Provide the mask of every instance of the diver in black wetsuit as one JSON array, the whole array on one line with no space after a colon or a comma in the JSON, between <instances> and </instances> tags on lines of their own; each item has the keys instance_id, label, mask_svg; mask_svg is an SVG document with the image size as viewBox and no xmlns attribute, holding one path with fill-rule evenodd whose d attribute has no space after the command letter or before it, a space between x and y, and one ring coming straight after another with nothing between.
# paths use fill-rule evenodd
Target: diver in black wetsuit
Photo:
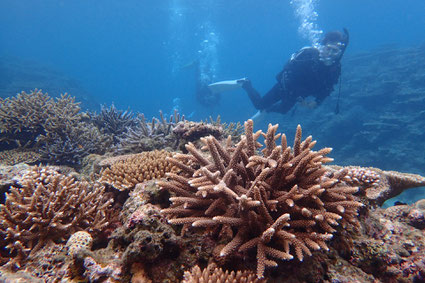
<instances>
[{"instance_id":1,"label":"diver in black wetsuit","mask_svg":"<svg viewBox=\"0 0 425 283\"><path fill-rule=\"evenodd\" d=\"M291 59L287 62L282 71L276 75L277 83L263 97L253 88L250 81L246 79L242 80L242 87L247 93L255 108L261 111L271 112L286 113L301 99L311 96L315 98L316 104L320 104L333 90L334 86L338 81L341 71L341 66L340 61L349 42L349 35L347 30L343 28L343 32L337 31L327 32L319 45L312 47L304 47L296 53L292 55Z\"/></svg>"}]
</instances>

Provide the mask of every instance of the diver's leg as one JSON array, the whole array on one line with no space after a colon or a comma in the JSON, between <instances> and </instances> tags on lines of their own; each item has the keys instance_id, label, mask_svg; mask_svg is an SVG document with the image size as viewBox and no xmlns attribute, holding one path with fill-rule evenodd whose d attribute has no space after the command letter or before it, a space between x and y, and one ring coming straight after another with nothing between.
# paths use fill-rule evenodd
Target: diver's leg
<instances>
[{"instance_id":1,"label":"diver's leg","mask_svg":"<svg viewBox=\"0 0 425 283\"><path fill-rule=\"evenodd\" d=\"M250 81L246 80L241 87L245 90L249 97L255 108L259 110L263 110L272 105L281 99L281 89L279 85L280 84L276 84L269 92L268 91L264 97L261 97L259 93L253 88Z\"/></svg>"}]
</instances>

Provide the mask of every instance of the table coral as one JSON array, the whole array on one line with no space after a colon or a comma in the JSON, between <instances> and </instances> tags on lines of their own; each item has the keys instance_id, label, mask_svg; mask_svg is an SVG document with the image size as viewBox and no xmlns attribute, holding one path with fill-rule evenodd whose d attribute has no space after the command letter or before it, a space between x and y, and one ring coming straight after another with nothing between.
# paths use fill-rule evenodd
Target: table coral
<instances>
[{"instance_id":1,"label":"table coral","mask_svg":"<svg viewBox=\"0 0 425 283\"><path fill-rule=\"evenodd\" d=\"M73 232L84 229L93 232L99 232L108 225L108 208L112 201L102 197L105 188L99 184L92 186L84 181L78 181L73 177L62 174L48 167L36 167L32 168L19 177L18 182L19 186L12 186L6 196L5 204L0 204L0 232L7 242L7 247L10 251L10 264L18 267L27 257L41 248L49 241L60 241L65 239Z\"/></svg>"},{"instance_id":2,"label":"table coral","mask_svg":"<svg viewBox=\"0 0 425 283\"><path fill-rule=\"evenodd\" d=\"M362 205L353 195L359 189L343 182L347 172L343 170L334 174L329 174L322 164L332 161L327 155L332 149L326 148L316 151L311 150L316 143L311 136L301 141L301 127L298 125L293 147L288 147L285 135L276 134L278 125L269 125L267 133L253 132L253 122L250 120L245 123L245 134L236 146L222 146L217 139L211 136L201 139L208 154L195 148L193 144L186 145L189 154L177 154L168 160L183 171L183 174L168 173L169 180L157 182L160 186L173 192L177 195L170 198L172 206L161 211L168 216L171 224L184 225L184 229L190 226L219 230L221 235L235 234L220 251L220 257L227 257L236 252L246 252L252 248L256 249L258 278L263 278L266 266L278 266L277 262L271 259L290 260L295 256L302 262L304 255L311 255L313 250L328 249L327 243L336 231L335 226L358 225L357 210ZM266 141L261 155L256 152L262 145L256 140L262 135ZM281 138L280 146L275 144Z\"/></svg>"},{"instance_id":3,"label":"table coral","mask_svg":"<svg viewBox=\"0 0 425 283\"><path fill-rule=\"evenodd\" d=\"M179 170L173 164L165 159L173 154L164 150L156 151L144 152L138 154L126 155L125 158L114 157L110 160L114 161L110 167L107 167L101 171L101 176L99 180L101 182L112 186L121 191L132 188L137 184L145 181L164 177L166 172L176 172ZM107 164L108 162L104 160L103 164Z\"/></svg>"},{"instance_id":4,"label":"table coral","mask_svg":"<svg viewBox=\"0 0 425 283\"><path fill-rule=\"evenodd\" d=\"M366 199L366 203L373 206L380 206L387 200L400 194L405 190L412 188L425 186L425 177L415 174L405 173L394 171L386 171L378 168L368 167L348 166L344 167L336 166L327 166L327 169L331 172L337 172L343 170L348 171L344 179L346 183L359 186Z\"/></svg>"}]
</instances>

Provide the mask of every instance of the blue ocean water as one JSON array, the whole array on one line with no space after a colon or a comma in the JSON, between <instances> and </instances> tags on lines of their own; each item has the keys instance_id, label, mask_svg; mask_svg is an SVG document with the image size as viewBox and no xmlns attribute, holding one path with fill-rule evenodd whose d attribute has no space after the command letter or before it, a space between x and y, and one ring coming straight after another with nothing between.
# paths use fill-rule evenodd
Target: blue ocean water
<instances>
[{"instance_id":1,"label":"blue ocean water","mask_svg":"<svg viewBox=\"0 0 425 283\"><path fill-rule=\"evenodd\" d=\"M220 114L225 121L236 121L248 119L256 111L241 91L223 95L220 103L210 108L201 107L194 99L195 73L193 68L183 67L201 56L208 56L214 65L211 70L216 80L233 79L248 76L262 94L274 83L275 77L291 54L301 47L310 43L297 32L301 21L295 14L295 7L288 1L230 1L220 0L192 1L178 0L158 1L136 0L122 1L59 1L55 0L35 1L24 0L16 1L2 0L0 4L0 55L16 56L46 64L63 72L78 81L86 91L100 103L109 105L113 102L119 108L130 108L150 116L157 115L159 108L166 112L177 106L184 113L198 119ZM414 1L334 1L297 1L312 4L317 16L316 24L318 28L325 31L346 27L350 32L351 38L348 54L387 44L406 46L417 44L425 38L424 2L420 0Z\"/></svg>"},{"instance_id":2,"label":"blue ocean water","mask_svg":"<svg viewBox=\"0 0 425 283\"><path fill-rule=\"evenodd\" d=\"M384 0L368 1L296 0L292 1L274 0L265 1L243 0L209 0L199 1L177 0L152 1L142 0L113 1L61 0L23 0L19 1L1 0L0 5L0 58L21 58L53 69L76 81L95 104L114 105L119 109L130 109L135 112L143 112L147 117L158 116L159 109L170 114L175 108L191 119L198 120L220 115L223 121L244 121L257 112L243 91L237 90L221 94L220 101L209 107L201 106L195 98L195 87L198 79L195 62L200 61L202 75L212 81L216 81L248 77L260 93L265 93L275 82L275 76L294 52L304 46L311 44L317 32L347 28L350 33L350 42L345 57L387 46L406 48L423 44L425 39L425 2L421 0ZM265 128L268 122L278 122L284 127L280 129L292 135L297 123L306 124L306 132L316 137L326 135L310 121L323 116L334 106L330 104L315 110L315 116L309 116L309 111L302 111L297 115L272 116L266 121L260 121L259 126ZM341 164L349 164L352 159L344 159L344 144L346 139L354 136L343 134L336 118L328 117L335 125L334 139L325 140L320 146L333 146ZM415 173L424 173L425 167L381 160L365 156L363 166L376 166L384 169L405 170ZM368 113L353 110L350 114L352 118L344 127L347 131L358 131L357 117ZM343 105L345 111L350 111L359 105ZM335 92L330 101L335 101Z\"/></svg>"}]
</instances>

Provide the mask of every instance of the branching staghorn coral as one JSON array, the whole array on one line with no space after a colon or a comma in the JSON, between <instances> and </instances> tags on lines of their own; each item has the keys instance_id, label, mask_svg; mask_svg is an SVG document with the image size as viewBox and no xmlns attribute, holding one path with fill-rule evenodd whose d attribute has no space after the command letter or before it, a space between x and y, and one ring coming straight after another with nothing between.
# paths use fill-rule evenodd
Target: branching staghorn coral
<instances>
[{"instance_id":1,"label":"branching staghorn coral","mask_svg":"<svg viewBox=\"0 0 425 283\"><path fill-rule=\"evenodd\" d=\"M114 141L118 141L118 137L122 135L126 132L128 128L132 128L136 126L137 121L132 112L128 110L127 111L117 110L113 103L109 108L103 105L101 106L101 110L99 114L95 113L91 114L91 120L99 129L103 129L105 134L112 135Z\"/></svg>"},{"instance_id":2,"label":"branching staghorn coral","mask_svg":"<svg viewBox=\"0 0 425 283\"><path fill-rule=\"evenodd\" d=\"M255 248L257 261L257 277L262 279L266 267L279 264L273 259L290 260L295 256L301 261L305 255L311 255L312 250L328 249L326 243L336 231L335 227L340 224L344 227L350 224L357 225L357 208L363 205L352 196L359 189L343 183L346 170L330 175L322 165L333 160L325 156L332 150L328 147L315 152L312 149L316 142L310 136L301 141L301 127L298 125L293 147L288 147L285 135L276 134L278 125L269 125L267 133L253 132L253 123L251 119L245 123L245 134L235 147L228 141L224 147L213 137L202 138L204 148L208 153L198 150L192 143L185 146L190 154L176 154L169 161L182 170L183 174L167 173L169 180L158 182L159 186L177 194L171 200L172 206L161 211L168 216L171 224L184 225L184 230L191 226L218 230L220 239L227 242L220 252L220 257L227 257L237 251L242 253ZM257 150L262 146L257 140L261 135L265 138L265 146L258 155ZM227 235L231 235L231 240L226 240ZM280 145L275 143L281 137Z\"/></svg>"},{"instance_id":3,"label":"branching staghorn coral","mask_svg":"<svg viewBox=\"0 0 425 283\"><path fill-rule=\"evenodd\" d=\"M34 143L36 137L44 132L43 126L48 115L49 108L51 105L51 99L47 94L36 89L30 93L22 92L13 97L2 99L0 97L0 131L2 134L0 141L4 141L10 143L16 143L20 146L25 146Z\"/></svg>"},{"instance_id":4,"label":"branching staghorn coral","mask_svg":"<svg viewBox=\"0 0 425 283\"><path fill-rule=\"evenodd\" d=\"M212 125L219 126L223 129L223 136L226 137L230 135L232 139L233 142L239 142L240 138L244 131L244 129L243 125L239 122L236 123L232 122L229 123L221 122L221 117L219 116L218 115L215 121L211 116L209 120Z\"/></svg>"},{"instance_id":5,"label":"branching staghorn coral","mask_svg":"<svg viewBox=\"0 0 425 283\"><path fill-rule=\"evenodd\" d=\"M220 268L219 268L214 264L210 264L202 270L197 266L192 268L191 272L186 271L184 274L184 279L181 283L201 283L205 282L218 283L260 283L265 281L257 278L255 274L249 271L237 271L236 273L233 271L229 273L228 271L224 271Z\"/></svg>"},{"instance_id":6,"label":"branching staghorn coral","mask_svg":"<svg viewBox=\"0 0 425 283\"><path fill-rule=\"evenodd\" d=\"M80 112L79 103L75 102L75 98L65 94L58 98L53 98L44 93L40 90L35 90L30 93L23 92L14 97L4 99L0 105L0 129L2 133L1 141L11 143L15 143L19 146L30 147L40 151L43 160L53 163L60 164L78 164L83 156L93 153L104 153L105 149L110 147L111 143L111 138L105 135L96 127L89 122L85 120L85 114Z\"/></svg>"},{"instance_id":7,"label":"branching staghorn coral","mask_svg":"<svg viewBox=\"0 0 425 283\"><path fill-rule=\"evenodd\" d=\"M37 139L41 145L39 150L42 155L44 160L54 164L66 164L71 165L80 164L84 156L92 153L103 154L112 144L112 137L102 133L98 128L91 124L86 122L79 122L69 126L67 126L57 131L50 132L46 135L42 135Z\"/></svg>"},{"instance_id":8,"label":"branching staghorn coral","mask_svg":"<svg viewBox=\"0 0 425 283\"><path fill-rule=\"evenodd\" d=\"M167 147L175 148L175 139L172 135L172 130L177 123L184 120L184 116L181 116L176 110L173 116L171 116L167 122L161 110L159 119L154 117L151 122L147 122L143 114L139 115L139 121L136 127L128 128L127 132L117 139L119 139L118 145L116 147L116 152L120 154L131 153L139 153L145 151L149 151L157 149L163 149Z\"/></svg>"},{"instance_id":9,"label":"branching staghorn coral","mask_svg":"<svg viewBox=\"0 0 425 283\"><path fill-rule=\"evenodd\" d=\"M49 167L36 167L29 170L19 178L20 187L11 187L10 192L6 194L5 204L0 204L0 234L4 235L11 258L9 262L11 266L18 267L27 257L41 248L49 241L63 241L71 234L80 230L85 230L91 233L99 232L109 224L107 219L109 207L112 201L103 198L104 187L99 184L91 186L86 181L76 181L73 177L64 175Z\"/></svg>"},{"instance_id":10,"label":"branching staghorn coral","mask_svg":"<svg viewBox=\"0 0 425 283\"><path fill-rule=\"evenodd\" d=\"M164 177L167 172L178 172L178 168L165 159L173 154L164 150L156 151L145 152L123 156L124 157L111 157L112 164L101 171L101 175L99 182L110 185L121 191L132 188L137 184L145 181ZM107 160L102 163L108 164Z\"/></svg>"}]
</instances>

